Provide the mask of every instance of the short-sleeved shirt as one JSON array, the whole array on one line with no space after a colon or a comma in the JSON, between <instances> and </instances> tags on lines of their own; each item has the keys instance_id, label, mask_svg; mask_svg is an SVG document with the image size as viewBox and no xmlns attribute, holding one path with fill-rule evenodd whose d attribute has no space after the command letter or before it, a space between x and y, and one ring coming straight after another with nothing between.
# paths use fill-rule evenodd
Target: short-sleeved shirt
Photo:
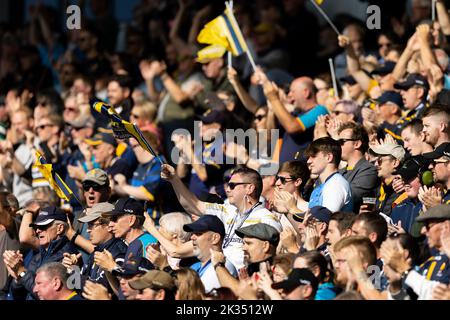
<instances>
[{"instance_id":1,"label":"short-sleeved shirt","mask_svg":"<svg viewBox=\"0 0 450 320\"><path fill-rule=\"evenodd\" d=\"M143 258L147 260L151 264L147 256L147 252L146 251L148 247L152 244L156 244L157 240L149 233L146 232L134 240L130 243L127 250L125 254L124 260L123 269L127 270L128 268L132 268L136 265L140 265Z\"/></svg>"},{"instance_id":2,"label":"short-sleeved shirt","mask_svg":"<svg viewBox=\"0 0 450 320\"><path fill-rule=\"evenodd\" d=\"M160 173L161 169L161 165L157 158L153 158L152 160L144 164L139 164L133 174L131 182L131 186L140 187L148 196L151 201L155 201L155 197L159 184L161 180Z\"/></svg>"},{"instance_id":3,"label":"short-sleeved shirt","mask_svg":"<svg viewBox=\"0 0 450 320\"><path fill-rule=\"evenodd\" d=\"M351 188L349 183L341 174L336 172L327 178L325 182L315 187L310 197L308 207L311 208L315 206L322 206L328 208L331 212L342 211L352 211L353 207L351 192Z\"/></svg>"},{"instance_id":4,"label":"short-sleeved shirt","mask_svg":"<svg viewBox=\"0 0 450 320\"><path fill-rule=\"evenodd\" d=\"M117 174L123 174L127 179L127 180L131 178L132 174L130 167L126 161L120 158L116 158L112 165L109 167L104 169L107 174L112 176L113 177Z\"/></svg>"},{"instance_id":5,"label":"short-sleeved shirt","mask_svg":"<svg viewBox=\"0 0 450 320\"><path fill-rule=\"evenodd\" d=\"M243 240L234 233L236 229L259 223L264 223L272 226L280 232L282 231L282 226L277 216L260 204L256 206L248 212L238 216L237 208L227 202L223 204L219 204L207 203L205 213L217 216L224 224L226 234L223 243L223 250L224 254L236 268L238 270L244 266ZM246 219L242 221L244 217Z\"/></svg>"},{"instance_id":6,"label":"short-sleeved shirt","mask_svg":"<svg viewBox=\"0 0 450 320\"><path fill-rule=\"evenodd\" d=\"M212 290L222 287L218 279L217 274L210 260L202 268L201 262L198 262L192 265L191 268L198 273L201 280L205 288L205 292L208 293ZM226 260L225 262L225 266L232 276L237 277L237 271L233 264Z\"/></svg>"},{"instance_id":7,"label":"short-sleeved shirt","mask_svg":"<svg viewBox=\"0 0 450 320\"><path fill-rule=\"evenodd\" d=\"M294 134L289 134L288 132L284 132L282 142L281 149L279 157L279 162L280 164L285 162L294 160L297 153L298 152L302 153L311 142L313 140L315 123L320 115L324 115L328 114L328 110L323 105L317 105L307 112L303 113L294 112L292 115L296 117L296 120L304 130L304 131Z\"/></svg>"}]
</instances>

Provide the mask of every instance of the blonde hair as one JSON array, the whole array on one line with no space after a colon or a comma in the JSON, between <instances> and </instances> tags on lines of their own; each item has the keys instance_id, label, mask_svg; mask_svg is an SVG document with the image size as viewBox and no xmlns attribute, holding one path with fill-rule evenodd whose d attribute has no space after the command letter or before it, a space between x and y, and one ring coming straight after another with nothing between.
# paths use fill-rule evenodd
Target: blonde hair
<instances>
[{"instance_id":1,"label":"blonde hair","mask_svg":"<svg viewBox=\"0 0 450 320\"><path fill-rule=\"evenodd\" d=\"M144 119L153 122L156 116L157 110L157 108L155 104L147 100L141 102L136 104L133 108L136 108L140 110L141 114L140 116Z\"/></svg>"},{"instance_id":2,"label":"blonde hair","mask_svg":"<svg viewBox=\"0 0 450 320\"><path fill-rule=\"evenodd\" d=\"M203 284L197 272L189 268L180 268L176 274L176 280L178 300L204 300L205 296L205 289Z\"/></svg>"}]
</instances>

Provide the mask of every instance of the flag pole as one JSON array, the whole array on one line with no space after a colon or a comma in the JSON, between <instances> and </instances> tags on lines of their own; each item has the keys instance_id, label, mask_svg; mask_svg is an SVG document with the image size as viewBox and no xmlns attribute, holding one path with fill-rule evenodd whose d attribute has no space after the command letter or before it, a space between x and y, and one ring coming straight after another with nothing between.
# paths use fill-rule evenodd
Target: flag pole
<instances>
[{"instance_id":1,"label":"flag pole","mask_svg":"<svg viewBox=\"0 0 450 320\"><path fill-rule=\"evenodd\" d=\"M340 35L340 33L336 26L334 24L331 20L323 10L316 2L315 0L310 0L310 1L313 5L319 12L328 23L333 29L336 33L338 35Z\"/></svg>"},{"instance_id":2,"label":"flag pole","mask_svg":"<svg viewBox=\"0 0 450 320\"><path fill-rule=\"evenodd\" d=\"M227 53L228 65L228 69L231 69L232 67L232 54L229 50ZM229 1L231 10L233 9L233 0L231 0ZM226 6L226 3L225 4Z\"/></svg>"},{"instance_id":3,"label":"flag pole","mask_svg":"<svg viewBox=\"0 0 450 320\"><path fill-rule=\"evenodd\" d=\"M432 0L432 21L435 21L436 19L436 0Z\"/></svg>"},{"instance_id":4,"label":"flag pole","mask_svg":"<svg viewBox=\"0 0 450 320\"><path fill-rule=\"evenodd\" d=\"M238 27L241 33L242 33L238 24L234 16L234 14L232 8L228 2L225 2L225 5L228 10L229 8L229 10L231 14L231 19L233 19L233 21ZM248 47L248 44L247 46L248 50L246 50L246 53L252 67L255 72L256 70L256 65ZM244 37L244 40L247 44L247 42Z\"/></svg>"},{"instance_id":5,"label":"flag pole","mask_svg":"<svg viewBox=\"0 0 450 320\"><path fill-rule=\"evenodd\" d=\"M334 66L332 58L328 58L330 69L332 79L333 89L334 91L334 95L337 99L338 97L338 93L336 77L335 73Z\"/></svg>"}]
</instances>

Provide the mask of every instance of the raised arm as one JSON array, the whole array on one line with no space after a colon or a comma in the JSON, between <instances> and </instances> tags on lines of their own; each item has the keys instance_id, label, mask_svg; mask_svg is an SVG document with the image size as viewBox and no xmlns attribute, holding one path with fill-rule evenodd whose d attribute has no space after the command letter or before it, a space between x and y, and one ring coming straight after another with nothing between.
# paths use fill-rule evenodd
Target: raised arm
<instances>
[{"instance_id":1,"label":"raised arm","mask_svg":"<svg viewBox=\"0 0 450 320\"><path fill-rule=\"evenodd\" d=\"M450 16L443 0L436 0L436 5L437 17L443 33L447 36L450 35Z\"/></svg>"},{"instance_id":2,"label":"raised arm","mask_svg":"<svg viewBox=\"0 0 450 320\"><path fill-rule=\"evenodd\" d=\"M242 85L240 81L237 73L235 69L231 67L229 67L227 72L227 76L229 81L232 85L242 103L246 109L250 112L254 114L257 110L258 106L257 102L251 97L247 91Z\"/></svg>"},{"instance_id":3,"label":"raised arm","mask_svg":"<svg viewBox=\"0 0 450 320\"><path fill-rule=\"evenodd\" d=\"M171 183L174 190L180 203L183 207L189 214L193 214L198 216L202 216L204 214L206 206L205 207L205 202L200 201L184 184L178 176L177 176L173 167L167 164L163 164L161 168L161 177Z\"/></svg>"},{"instance_id":4,"label":"raised arm","mask_svg":"<svg viewBox=\"0 0 450 320\"><path fill-rule=\"evenodd\" d=\"M415 51L416 51L420 50L420 46L416 33L408 40L408 43L406 47L402 53L397 63L396 64L392 74L395 80L395 81L399 81L404 75L406 71L408 63L411 59Z\"/></svg>"}]
</instances>

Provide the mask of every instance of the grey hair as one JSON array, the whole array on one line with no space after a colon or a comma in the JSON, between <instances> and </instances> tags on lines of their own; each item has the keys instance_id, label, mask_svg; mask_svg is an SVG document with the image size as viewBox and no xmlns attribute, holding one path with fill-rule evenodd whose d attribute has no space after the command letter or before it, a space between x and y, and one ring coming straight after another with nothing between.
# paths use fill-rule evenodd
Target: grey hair
<instances>
[{"instance_id":1,"label":"grey hair","mask_svg":"<svg viewBox=\"0 0 450 320\"><path fill-rule=\"evenodd\" d=\"M182 242L186 242L190 240L191 233L183 230L183 226L186 224L192 223L192 218L188 214L180 212L174 212L165 214L160 218L159 222L162 227L168 232L176 235Z\"/></svg>"},{"instance_id":2,"label":"grey hair","mask_svg":"<svg viewBox=\"0 0 450 320\"><path fill-rule=\"evenodd\" d=\"M67 288L67 282L69 275L66 268L62 263L58 262L52 262L45 264L39 268L36 272L36 274L42 272L44 272L47 276L47 277L51 279L56 277L56 278L60 279L64 287Z\"/></svg>"},{"instance_id":3,"label":"grey hair","mask_svg":"<svg viewBox=\"0 0 450 320\"><path fill-rule=\"evenodd\" d=\"M57 220L53 222L56 226L61 225L63 225L63 233L64 235L67 231L69 227L68 223L63 221L62 221Z\"/></svg>"},{"instance_id":4,"label":"grey hair","mask_svg":"<svg viewBox=\"0 0 450 320\"><path fill-rule=\"evenodd\" d=\"M360 111L359 105L354 101L352 100L340 100L335 103L335 107L341 104L344 107L345 111L346 112L350 114L354 114L356 119Z\"/></svg>"}]
</instances>

